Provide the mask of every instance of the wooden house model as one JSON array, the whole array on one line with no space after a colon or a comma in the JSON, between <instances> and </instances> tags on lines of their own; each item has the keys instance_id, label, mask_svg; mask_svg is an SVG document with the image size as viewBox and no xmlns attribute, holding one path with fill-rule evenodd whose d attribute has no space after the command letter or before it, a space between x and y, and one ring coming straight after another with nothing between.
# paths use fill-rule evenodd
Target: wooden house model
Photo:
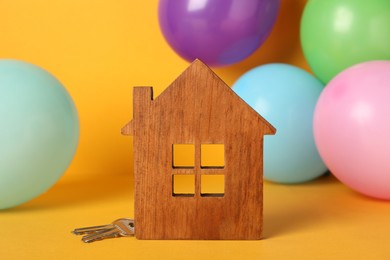
<instances>
[{"instance_id":1,"label":"wooden house model","mask_svg":"<svg viewBox=\"0 0 390 260\"><path fill-rule=\"evenodd\" d=\"M133 119L122 128L122 134L134 136L135 222L135 236L140 239L260 239L262 234L263 186L263 135L274 134L277 130L239 97L211 70L199 60L195 60L174 82L154 100L152 87L135 87L133 91ZM217 192L209 191L209 180L222 182ZM190 189L184 192L175 186L184 178ZM189 154L184 161L180 161L180 153L185 150ZM222 161L212 159L218 156L223 157Z\"/></svg>"}]
</instances>

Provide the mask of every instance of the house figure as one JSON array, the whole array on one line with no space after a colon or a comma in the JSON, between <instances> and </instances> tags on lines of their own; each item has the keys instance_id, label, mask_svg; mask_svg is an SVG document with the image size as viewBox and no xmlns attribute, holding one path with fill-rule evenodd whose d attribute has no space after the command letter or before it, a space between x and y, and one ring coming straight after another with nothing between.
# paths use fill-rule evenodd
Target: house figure
<instances>
[{"instance_id":1,"label":"house figure","mask_svg":"<svg viewBox=\"0 0 390 260\"><path fill-rule=\"evenodd\" d=\"M263 135L276 133L276 129L250 107L227 86L221 79L199 60L195 60L173 83L153 101L152 87L135 87L133 91L133 119L122 130L122 134L134 136L135 222L135 236L140 239L260 239L262 232L263 188ZM177 187L184 180L187 190ZM181 156L180 152L188 152L187 156ZM213 188L218 188L214 193Z\"/></svg>"}]
</instances>

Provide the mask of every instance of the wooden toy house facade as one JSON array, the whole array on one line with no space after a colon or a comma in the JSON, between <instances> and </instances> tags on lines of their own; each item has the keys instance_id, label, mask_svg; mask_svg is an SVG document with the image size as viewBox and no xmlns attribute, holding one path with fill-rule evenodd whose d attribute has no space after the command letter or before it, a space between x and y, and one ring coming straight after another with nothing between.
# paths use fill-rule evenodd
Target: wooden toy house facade
<instances>
[{"instance_id":1,"label":"wooden toy house facade","mask_svg":"<svg viewBox=\"0 0 390 260\"><path fill-rule=\"evenodd\" d=\"M123 135L134 135L135 217L136 237L140 239L260 239L262 231L263 190L263 135L275 133L275 129L243 101L201 61L196 60L162 93L153 101L152 87L135 87L133 93L134 104L133 111L133 119L122 130ZM223 147L224 164L205 167L202 162L202 148L204 144L217 144ZM202 176L223 175L224 183L224 194L202 194ZM174 147L178 144L188 144L193 146L193 164L175 167L174 158ZM193 176L194 190L192 194L175 194L174 187L175 175Z\"/></svg>"}]
</instances>

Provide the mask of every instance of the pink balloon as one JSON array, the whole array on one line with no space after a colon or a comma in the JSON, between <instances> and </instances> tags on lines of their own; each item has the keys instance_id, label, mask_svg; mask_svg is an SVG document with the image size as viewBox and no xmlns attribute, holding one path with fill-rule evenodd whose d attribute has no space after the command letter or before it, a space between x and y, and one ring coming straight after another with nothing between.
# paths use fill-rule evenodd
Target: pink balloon
<instances>
[{"instance_id":1,"label":"pink balloon","mask_svg":"<svg viewBox=\"0 0 390 260\"><path fill-rule=\"evenodd\" d=\"M314 114L314 133L315 141L321 157L332 173L342 182L353 189L366 195L377 198L390 200L390 61L370 61L350 67L339 74L326 86L319 99Z\"/></svg>"}]
</instances>

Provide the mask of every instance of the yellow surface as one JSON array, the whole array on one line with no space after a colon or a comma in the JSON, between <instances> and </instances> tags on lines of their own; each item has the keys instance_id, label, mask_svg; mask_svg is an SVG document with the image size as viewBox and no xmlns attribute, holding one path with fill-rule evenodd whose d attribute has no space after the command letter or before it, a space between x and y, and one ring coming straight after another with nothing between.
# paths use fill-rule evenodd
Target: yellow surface
<instances>
[{"instance_id":1,"label":"yellow surface","mask_svg":"<svg viewBox=\"0 0 390 260\"><path fill-rule=\"evenodd\" d=\"M201 194L224 194L225 190L224 188L225 186L224 177L226 176L222 175L212 175L202 174L201 177Z\"/></svg>"},{"instance_id":2,"label":"yellow surface","mask_svg":"<svg viewBox=\"0 0 390 260\"><path fill-rule=\"evenodd\" d=\"M132 116L131 86L154 86L154 94L159 95L189 64L176 55L165 42L158 27L157 12L157 1L119 0L113 1L93 0L0 0L0 57L21 59L39 65L54 74L65 85L75 101L80 116L81 132L79 148L73 162L61 180L45 194L19 207L0 212L0 259L221 259L390 259L390 207L388 203L368 199L352 192L330 177L306 185L288 186L265 184L265 239L261 241L139 241L133 238L114 239L85 245L69 233L75 227L104 223L120 217L133 216L132 163L132 138L120 136L120 129ZM261 49L249 58L233 66L216 69L216 73L230 85L246 71L258 65L271 62L285 62L309 69L300 49L299 38L299 20L305 0L282 0L282 7L274 30Z\"/></svg>"},{"instance_id":3,"label":"yellow surface","mask_svg":"<svg viewBox=\"0 0 390 260\"><path fill-rule=\"evenodd\" d=\"M176 194L189 194L194 195L195 193L195 175L193 174L176 174L174 175L173 176L173 193Z\"/></svg>"},{"instance_id":4,"label":"yellow surface","mask_svg":"<svg viewBox=\"0 0 390 260\"><path fill-rule=\"evenodd\" d=\"M138 259L304 259L390 259L390 227L389 223L390 209L389 203L370 199L353 192L329 175L309 184L287 186L265 183L264 219L265 239L258 241L143 241L132 238L118 238L87 244L81 243L80 238L69 233L73 228L105 223L119 217L133 216L133 193L130 188L132 181L128 175L119 175L114 178L105 178L101 176L80 175L79 178L63 179L44 195L22 206L1 212L0 259Z\"/></svg>"}]
</instances>

